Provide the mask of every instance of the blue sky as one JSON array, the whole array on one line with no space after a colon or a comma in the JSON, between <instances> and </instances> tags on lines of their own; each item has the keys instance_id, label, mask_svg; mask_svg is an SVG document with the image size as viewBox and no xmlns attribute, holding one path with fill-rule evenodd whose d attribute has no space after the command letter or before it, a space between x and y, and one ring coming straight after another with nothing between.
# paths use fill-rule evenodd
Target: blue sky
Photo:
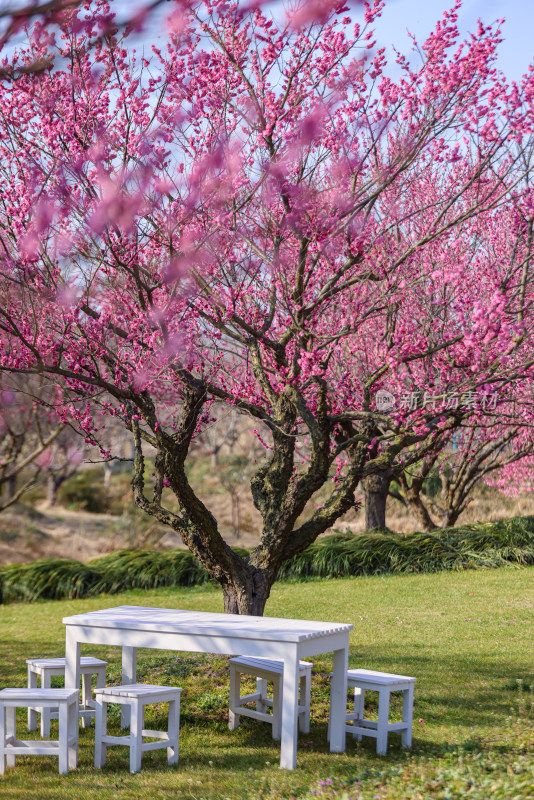
<instances>
[{"instance_id":1,"label":"blue sky","mask_svg":"<svg viewBox=\"0 0 534 800\"><path fill-rule=\"evenodd\" d=\"M502 29L504 40L500 47L499 66L508 78L518 80L534 59L534 0L464 0L459 22L462 33L476 32L478 18L487 24L503 17L507 20ZM444 11L452 5L453 0L388 0L381 20L377 26L377 40L380 45L394 45L402 52L409 52L411 46L407 36L408 30L422 41Z\"/></svg>"},{"instance_id":2,"label":"blue sky","mask_svg":"<svg viewBox=\"0 0 534 800\"><path fill-rule=\"evenodd\" d=\"M500 47L499 66L509 78L518 80L534 59L534 0L464 0L459 21L462 34L476 31L478 18L487 23L503 17L507 20L503 28L504 41ZM453 4L454 0L386 0L386 8L376 27L378 45L394 45L405 54L412 48L407 35L408 30L422 42L443 12ZM162 26L160 13L154 15L149 26L138 39L138 46L148 46L158 40ZM111 6L120 19L131 14L134 9L143 5L146 0L111 0ZM276 1L269 7L273 10L282 6ZM164 14L170 6L165 3L162 8ZM0 6L6 6L5 0L0 0ZM362 13L355 9L354 17ZM16 39L9 44L14 45Z\"/></svg>"},{"instance_id":3,"label":"blue sky","mask_svg":"<svg viewBox=\"0 0 534 800\"><path fill-rule=\"evenodd\" d=\"M478 18L487 24L503 17L507 20L503 27L504 40L500 47L499 66L508 78L518 80L534 59L534 0L464 0L459 19L459 23L462 34L476 31ZM412 47L407 34L408 29L421 42L432 29L445 10L451 7L455 0L386 0L386 8L376 26L378 46L395 45L401 52L408 53ZM134 6L142 4L144 0L111 0L112 7L117 11L120 17ZM156 14L149 30L142 35L145 42L159 38L157 34L150 36L150 32L161 28L161 20ZM266 7L276 14L283 4L276 1ZM356 8L351 14L356 18L362 13ZM165 3L163 13L168 7Z\"/></svg>"}]
</instances>

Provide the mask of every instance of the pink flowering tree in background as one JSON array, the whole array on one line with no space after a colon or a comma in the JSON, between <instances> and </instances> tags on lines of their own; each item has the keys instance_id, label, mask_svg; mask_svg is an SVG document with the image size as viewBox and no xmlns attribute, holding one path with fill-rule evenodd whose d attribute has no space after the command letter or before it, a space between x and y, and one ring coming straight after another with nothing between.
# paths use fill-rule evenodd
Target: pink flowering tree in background
<instances>
[{"instance_id":1,"label":"pink flowering tree in background","mask_svg":"<svg viewBox=\"0 0 534 800\"><path fill-rule=\"evenodd\" d=\"M411 509L424 530L453 525L466 507L474 487L494 473L502 488L510 471L507 466L514 464L528 475L527 465L532 448L532 380L526 373L520 381L494 382L467 389L456 386L454 381L444 381L431 370L419 385L397 385L397 395L384 399L404 409L426 409L435 413L460 409L467 413L458 416L454 422L436 433L433 442L420 462L407 465L399 457L388 468L367 476L362 482L365 498L366 524L367 529L386 527L386 503L389 495ZM440 253L434 250L426 267L427 285L433 284L434 292L465 293L477 298L479 287L465 284L461 275L451 283L446 275L452 264L475 264L485 275L496 267L517 277L515 289L520 299L526 291L525 280L531 265L532 249L532 226L528 190L518 199L517 195L497 211L479 218L470 228L469 239L452 243L444 240L445 250ZM492 337L496 340L508 314L497 292L492 298L480 296L477 302L469 307L474 331L480 323L487 343ZM428 295L416 296L411 299L416 321L437 323L421 306L429 303ZM425 497L425 488L438 470L441 487L440 498ZM515 317L515 325L521 325L524 318L523 297ZM391 310L389 325L398 326L397 310ZM521 333L515 343L527 344ZM445 314L456 313L452 303ZM487 314L494 314L493 322L485 318ZM437 522L428 513L431 506ZM435 269L436 265L443 265L444 272Z\"/></svg>"},{"instance_id":2,"label":"pink flowering tree in background","mask_svg":"<svg viewBox=\"0 0 534 800\"><path fill-rule=\"evenodd\" d=\"M532 483L516 484L516 475L529 473L532 481L532 427L509 426L499 431L492 426L488 429L475 425L465 425L447 436L441 451L429 452L420 463L406 470L398 470L396 474L399 490L392 488L390 494L413 512L422 530L428 531L453 526L470 503L474 488L483 482L491 486L497 486L508 494L513 487L517 492L531 489Z\"/></svg>"},{"instance_id":3,"label":"pink flowering tree in background","mask_svg":"<svg viewBox=\"0 0 534 800\"><path fill-rule=\"evenodd\" d=\"M77 428L89 444L102 442L107 419L119 420L132 435L135 449L133 488L138 507L173 529L222 587L227 612L261 614L281 563L307 547L354 505L357 483L399 465L405 469L418 462L465 420L486 420L513 396L530 413L532 350L531 189L534 76L510 85L494 67L500 32L480 25L478 33L461 44L456 26L458 5L442 19L410 63L399 56L396 78L388 77L385 53L374 48L372 30L383 6L379 1L365 6L361 26L340 6L316 3L271 18L265 11L223 2L175 4L169 16L167 42L148 57L132 52L127 29L97 36L97 20L111 12L102 1L63 13L60 30L35 22L27 45L2 66L20 72L0 87L1 370L43 376L62 388L57 417ZM194 492L185 473L190 445L208 423L214 401L246 413L266 448L251 481L252 498L264 522L258 546L244 559L227 545L209 508ZM376 393L447 395L454 388L458 404L400 403L384 410ZM144 450L150 444L156 452L152 486L145 485ZM496 393L500 399L493 411L465 398ZM37 60L53 59L53 71L23 71Z\"/></svg>"}]
</instances>

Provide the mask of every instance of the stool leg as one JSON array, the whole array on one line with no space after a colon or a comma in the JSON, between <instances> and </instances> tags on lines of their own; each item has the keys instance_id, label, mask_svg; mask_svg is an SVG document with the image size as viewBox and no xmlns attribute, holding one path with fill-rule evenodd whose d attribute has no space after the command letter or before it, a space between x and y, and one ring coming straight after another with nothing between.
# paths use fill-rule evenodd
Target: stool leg
<instances>
[{"instance_id":1,"label":"stool leg","mask_svg":"<svg viewBox=\"0 0 534 800\"><path fill-rule=\"evenodd\" d=\"M358 715L358 720L355 720L353 724L356 726L359 721L364 719L365 692L364 688L354 687L354 710ZM362 741L362 735L360 734L353 733L353 737L358 741Z\"/></svg>"},{"instance_id":2,"label":"stool leg","mask_svg":"<svg viewBox=\"0 0 534 800\"><path fill-rule=\"evenodd\" d=\"M414 687L412 683L403 693L403 722L407 725L406 729L402 731L401 737L402 747L407 749L411 748L412 742L413 705Z\"/></svg>"},{"instance_id":3,"label":"stool leg","mask_svg":"<svg viewBox=\"0 0 534 800\"><path fill-rule=\"evenodd\" d=\"M179 699L169 701L168 724L168 729L169 745L167 748L168 764L174 764L178 763L179 757L179 728L180 706L180 700Z\"/></svg>"},{"instance_id":4,"label":"stool leg","mask_svg":"<svg viewBox=\"0 0 534 800\"><path fill-rule=\"evenodd\" d=\"M132 697L130 707L130 772L135 773L141 770L142 750L142 736L144 711L142 703L135 698Z\"/></svg>"},{"instance_id":5,"label":"stool leg","mask_svg":"<svg viewBox=\"0 0 534 800\"><path fill-rule=\"evenodd\" d=\"M376 752L380 755L385 755L387 751L388 735L389 706L390 704L390 694L389 689L380 689L379 694L378 723L377 732L377 739Z\"/></svg>"},{"instance_id":6,"label":"stool leg","mask_svg":"<svg viewBox=\"0 0 534 800\"><path fill-rule=\"evenodd\" d=\"M51 711L50 707L43 707L41 710L41 736L46 739L50 737L50 717ZM49 689L51 684L51 679L48 670L43 669L41 676L41 687L45 689Z\"/></svg>"},{"instance_id":7,"label":"stool leg","mask_svg":"<svg viewBox=\"0 0 534 800\"><path fill-rule=\"evenodd\" d=\"M73 769L77 767L78 761L78 739L79 735L78 718L78 711L76 702L68 704L68 719L67 726L68 748L68 767Z\"/></svg>"},{"instance_id":8,"label":"stool leg","mask_svg":"<svg viewBox=\"0 0 534 800\"><path fill-rule=\"evenodd\" d=\"M96 673L96 688L101 688L105 687L106 679L106 667L97 667L95 671ZM91 699L93 698L88 698Z\"/></svg>"},{"instance_id":9,"label":"stool leg","mask_svg":"<svg viewBox=\"0 0 534 800\"><path fill-rule=\"evenodd\" d=\"M236 730L239 725L239 713L237 710L239 705L240 691L241 673L238 672L235 664L230 664L230 690L229 713L229 730Z\"/></svg>"},{"instance_id":10,"label":"stool leg","mask_svg":"<svg viewBox=\"0 0 534 800\"><path fill-rule=\"evenodd\" d=\"M37 729L38 714L36 708L28 707L28 731L32 731ZM28 664L28 688L37 688L37 675L33 669L31 665Z\"/></svg>"},{"instance_id":11,"label":"stool leg","mask_svg":"<svg viewBox=\"0 0 534 800\"><path fill-rule=\"evenodd\" d=\"M5 708L4 704L0 702L0 775L4 775L6 768L6 729L5 712Z\"/></svg>"},{"instance_id":12,"label":"stool leg","mask_svg":"<svg viewBox=\"0 0 534 800\"><path fill-rule=\"evenodd\" d=\"M299 730L304 733L309 733L310 727L310 713L311 691L311 676L309 671L306 671L300 680L300 695L299 704L305 708L304 712L299 715Z\"/></svg>"},{"instance_id":13,"label":"stool leg","mask_svg":"<svg viewBox=\"0 0 534 800\"><path fill-rule=\"evenodd\" d=\"M256 710L260 712L266 712L267 706L266 702L267 692L267 679L257 678L256 681L256 691L260 694L260 698L256 702Z\"/></svg>"},{"instance_id":14,"label":"stool leg","mask_svg":"<svg viewBox=\"0 0 534 800\"><path fill-rule=\"evenodd\" d=\"M281 740L281 726L282 704L283 682L278 674L273 677L273 709L272 732L272 738L275 740Z\"/></svg>"},{"instance_id":15,"label":"stool leg","mask_svg":"<svg viewBox=\"0 0 534 800\"><path fill-rule=\"evenodd\" d=\"M91 687L92 675L88 673L82 674L82 705L87 708L91 699L92 694L91 691ZM82 727L86 728L91 726L91 717L84 714L82 718Z\"/></svg>"},{"instance_id":16,"label":"stool leg","mask_svg":"<svg viewBox=\"0 0 534 800\"><path fill-rule=\"evenodd\" d=\"M107 703L98 695L95 699L95 751L94 764L95 768L100 768L104 766L106 758L106 744L102 741L107 732Z\"/></svg>"},{"instance_id":17,"label":"stool leg","mask_svg":"<svg viewBox=\"0 0 534 800\"><path fill-rule=\"evenodd\" d=\"M68 706L66 702L62 702L59 706L59 716L58 721L59 731L58 735L59 743L59 774L68 774Z\"/></svg>"},{"instance_id":18,"label":"stool leg","mask_svg":"<svg viewBox=\"0 0 534 800\"><path fill-rule=\"evenodd\" d=\"M6 707L6 737L8 741L11 737L15 742L16 738L16 707ZM6 761L8 767L14 767L16 763L16 759L15 755L7 755Z\"/></svg>"}]
</instances>

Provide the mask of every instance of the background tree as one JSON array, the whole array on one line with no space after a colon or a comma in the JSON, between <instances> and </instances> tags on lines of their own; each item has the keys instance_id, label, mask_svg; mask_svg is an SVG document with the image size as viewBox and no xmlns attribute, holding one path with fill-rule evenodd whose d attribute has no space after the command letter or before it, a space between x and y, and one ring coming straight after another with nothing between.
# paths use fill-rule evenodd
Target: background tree
<instances>
[{"instance_id":1,"label":"background tree","mask_svg":"<svg viewBox=\"0 0 534 800\"><path fill-rule=\"evenodd\" d=\"M354 505L357 483L400 462L407 469L431 451L440 437L466 419L488 416L485 410L464 401L469 393L520 386L528 406L532 365L532 276L528 257L531 190L533 72L518 86L506 82L493 66L500 32L483 26L467 43L458 42L457 6L439 23L412 63L399 57L400 78L387 77L384 51L363 60L382 2L365 7L363 28L340 13L326 12L321 22L278 20L223 2L177 6L165 50L156 50L152 63L129 52L127 33L110 32L95 45L90 13L101 15L109 7L96 1L80 26L75 10L64 18L57 44L44 26L35 23L28 48L18 53L11 66L22 67L57 50L66 68L25 74L1 87L0 207L2 370L50 376L65 392L56 413L81 431L88 443L97 442L107 416L121 420L132 433L135 449L133 492L140 508L174 529L222 587L226 611L261 614L281 563L305 548ZM192 441L207 423L214 399L239 410L269 429L264 458L251 480L252 498L264 521L260 543L246 560L226 544L210 511L190 487L185 466ZM456 407L402 405L384 414L374 401L377 389L412 393L429 386L442 393L453 384L461 401ZM143 446L156 449L152 494L145 492ZM318 489L331 487L323 504L302 521ZM503 257L495 258L500 233L511 226ZM169 491L179 503L178 514L168 507Z\"/></svg>"},{"instance_id":2,"label":"background tree","mask_svg":"<svg viewBox=\"0 0 534 800\"><path fill-rule=\"evenodd\" d=\"M68 426L64 426L47 449L35 460L39 469L43 474L46 486L46 502L49 507L56 506L58 491L65 481L77 473L84 459L84 452L78 435Z\"/></svg>"},{"instance_id":3,"label":"background tree","mask_svg":"<svg viewBox=\"0 0 534 800\"><path fill-rule=\"evenodd\" d=\"M218 457L221 451L225 449L232 453L235 445L240 434L239 428L239 424L241 417L236 408L227 408L223 406L216 409L212 408L212 415L210 420L199 433L197 439L197 443L209 454L212 467L217 467L218 463Z\"/></svg>"},{"instance_id":4,"label":"background tree","mask_svg":"<svg viewBox=\"0 0 534 800\"><path fill-rule=\"evenodd\" d=\"M38 482L42 469L40 460L57 439L65 427L50 410L45 400L47 393L39 381L22 376L12 377L7 381L5 373L0 380L0 511L4 510L20 500L26 492Z\"/></svg>"},{"instance_id":5,"label":"background tree","mask_svg":"<svg viewBox=\"0 0 534 800\"><path fill-rule=\"evenodd\" d=\"M475 426L460 430L448 438L447 444L440 452L427 454L420 463L397 476L401 491L393 491L391 495L413 511L422 529L427 531L453 526L471 501L473 489L483 481L487 482L493 473L502 474L507 467L514 465L514 469L523 462L530 463L533 449L532 429L510 428L499 435L493 431L490 437L487 432Z\"/></svg>"}]
</instances>

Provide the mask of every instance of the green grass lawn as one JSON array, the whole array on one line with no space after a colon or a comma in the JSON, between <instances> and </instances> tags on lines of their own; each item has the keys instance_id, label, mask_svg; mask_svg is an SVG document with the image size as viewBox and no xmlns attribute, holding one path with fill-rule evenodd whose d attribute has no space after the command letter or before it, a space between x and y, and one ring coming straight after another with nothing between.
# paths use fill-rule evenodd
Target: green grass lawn
<instances>
[{"instance_id":1,"label":"green grass lawn","mask_svg":"<svg viewBox=\"0 0 534 800\"><path fill-rule=\"evenodd\" d=\"M532 639L534 616L534 568L505 569L362 578L275 585L266 611L268 615L353 622L349 665L417 676L412 754L403 752L393 734L387 757L377 758L371 738L358 743L349 738L345 754L330 754L326 742L330 660L326 656L313 661L311 734L300 735L297 770L290 772L278 769L279 749L270 737L271 727L245 718L235 733L227 730L228 676L226 657L139 650L138 680L182 685L181 752L179 767L167 767L165 751L145 754L141 774L128 774L128 748L110 748L105 769L93 769L93 729L80 730L80 768L60 778L57 772L57 759L49 757L18 758L16 767L0 779L1 800L54 798L148 800L152 798L191 800L327 797L402 800L469 798L473 800L534 798L534 650ZM61 655L64 647L63 616L122 603L222 611L220 591L209 587L136 592L79 600L0 606L0 687L26 685L25 657ZM108 659L108 682L120 682L120 649L86 646L81 651ZM147 725L164 725L164 708L148 711ZM118 733L118 713L111 714L110 732ZM24 730L24 715L20 711L19 736ZM399 714L400 703L393 705L393 714Z\"/></svg>"}]
</instances>

